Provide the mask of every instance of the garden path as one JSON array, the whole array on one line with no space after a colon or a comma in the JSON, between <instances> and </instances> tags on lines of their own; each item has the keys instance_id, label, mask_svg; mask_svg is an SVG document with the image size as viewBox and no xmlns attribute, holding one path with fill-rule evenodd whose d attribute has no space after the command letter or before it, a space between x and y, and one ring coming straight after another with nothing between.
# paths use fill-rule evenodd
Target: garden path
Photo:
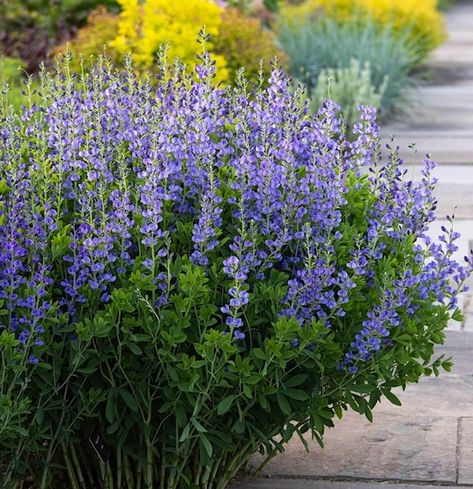
<instances>
[{"instance_id":1,"label":"garden path","mask_svg":"<svg viewBox=\"0 0 473 489\"><path fill-rule=\"evenodd\" d=\"M264 471L265 478L243 482L235 489L396 489L473 487L473 296L465 296L462 301L465 314L465 323L448 331L446 345L437 350L454 358L454 371L437 378L427 378L398 394L404 405L400 408L384 402L376 409L374 422L370 423L358 415L349 414L337 423L336 428L326 433L324 451L312 442L310 454L305 452L301 443L295 440L290 443L285 454L275 458ZM415 96L416 101L407 116L384 129L385 138L394 135L402 156L409 165L415 177L419 174L423 158L428 150L439 165L436 171L441 183L437 187L439 222L431 233L436 233L447 213L456 215L456 227L463 235L460 245L459 258L466 254L473 241L473 1L456 4L447 14L449 40L436 51L431 62L432 81ZM417 150L414 154L409 145L415 141Z\"/></svg>"}]
</instances>

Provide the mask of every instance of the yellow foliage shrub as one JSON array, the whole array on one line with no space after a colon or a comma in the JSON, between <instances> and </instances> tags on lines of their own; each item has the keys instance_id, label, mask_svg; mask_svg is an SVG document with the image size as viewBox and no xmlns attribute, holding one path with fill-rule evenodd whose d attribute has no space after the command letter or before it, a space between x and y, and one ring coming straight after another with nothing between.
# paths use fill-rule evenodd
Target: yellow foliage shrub
<instances>
[{"instance_id":1,"label":"yellow foliage shrub","mask_svg":"<svg viewBox=\"0 0 473 489\"><path fill-rule=\"evenodd\" d=\"M225 59L222 55L215 54L213 40L219 35L222 23L222 16L223 8L211 0L145 0L141 2L137 0L118 0L122 9L118 25L118 35L110 45L123 55L131 53L137 66L146 69L152 69L156 59L156 53L161 45L169 43L168 55L170 59L177 57L193 69L196 63L195 54L199 52L197 41L199 32L204 25L211 38L206 46L216 63L218 80L225 80L229 77Z\"/></svg>"},{"instance_id":2,"label":"yellow foliage shrub","mask_svg":"<svg viewBox=\"0 0 473 489\"><path fill-rule=\"evenodd\" d=\"M232 8L226 8L222 14L222 22L219 35L214 40L215 52L223 56L231 73L231 78L234 78L236 71L243 66L246 74L250 79L258 73L260 65L259 61L264 60L264 65L266 74L270 71L270 61L277 57L280 64L284 66L286 61L286 53L277 47L274 33L268 29L264 29L259 20L255 18L251 18L245 15L239 10Z\"/></svg>"},{"instance_id":3,"label":"yellow foliage shrub","mask_svg":"<svg viewBox=\"0 0 473 489\"><path fill-rule=\"evenodd\" d=\"M310 15L324 13L339 20L348 20L362 18L367 18L384 25L392 25L394 32L406 34L421 57L425 57L429 52L440 44L445 39L445 32L442 14L437 8L437 0L308 0L299 5L288 5L282 8L283 18L289 23Z\"/></svg>"}]
</instances>

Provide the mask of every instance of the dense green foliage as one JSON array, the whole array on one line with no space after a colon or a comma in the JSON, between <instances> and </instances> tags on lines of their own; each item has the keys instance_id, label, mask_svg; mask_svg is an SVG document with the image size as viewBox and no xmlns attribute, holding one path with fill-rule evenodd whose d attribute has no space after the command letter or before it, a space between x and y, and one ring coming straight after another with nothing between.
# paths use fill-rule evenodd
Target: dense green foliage
<instances>
[{"instance_id":1,"label":"dense green foliage","mask_svg":"<svg viewBox=\"0 0 473 489\"><path fill-rule=\"evenodd\" d=\"M18 487L27 479L41 489L106 487L185 489L223 489L256 451L272 458L292 436L311 437L322 443L324 432L349 408L372 420L372 410L383 397L399 405L394 389L451 366L447 359L433 357L435 345L443 342L447 321L461 318L454 305L469 271L452 259L458 234L445 228L439 245L424 237L435 206L430 173L434 165L427 161L421 183L403 181L401 162L394 150L386 163L380 162L378 129L373 111L363 107L354 141L348 141L337 117L338 107L327 101L314 116L309 112L304 92L276 69L267 83L248 88L245 78L222 91L213 84L213 64L205 52L193 75L177 64L171 72L161 52L161 85L153 88L146 79L137 79L128 60L126 72L115 70L101 60L99 66L75 79L67 63L53 76L42 73L39 106L27 97L21 115L0 104L0 462L4 488Z\"/></svg>"},{"instance_id":2,"label":"dense green foliage","mask_svg":"<svg viewBox=\"0 0 473 489\"><path fill-rule=\"evenodd\" d=\"M0 4L0 54L22 58L29 73L38 71L40 63L47 60L50 50L58 43L72 37L76 30L84 24L90 12L99 5L104 5L110 8L116 7L116 0L9 0Z\"/></svg>"}]
</instances>

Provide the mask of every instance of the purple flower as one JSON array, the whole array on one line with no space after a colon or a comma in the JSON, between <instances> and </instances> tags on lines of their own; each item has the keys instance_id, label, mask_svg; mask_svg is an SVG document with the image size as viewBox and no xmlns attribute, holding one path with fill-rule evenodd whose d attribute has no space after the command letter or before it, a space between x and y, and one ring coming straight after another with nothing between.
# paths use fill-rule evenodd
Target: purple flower
<instances>
[{"instance_id":1,"label":"purple flower","mask_svg":"<svg viewBox=\"0 0 473 489\"><path fill-rule=\"evenodd\" d=\"M76 324L86 315L109 308L117 288L142 292L154 317L179 320L193 312L179 294L185 290L179 273L187 266L200 268L207 292L196 291L197 299L209 306L209 316L188 328L200 332L203 323L215 324L242 341L256 315L255 338L267 339L280 316L296 319L301 328L328 328L343 350L339 368L354 374L391 345L392 332L419 318L428 305L443 305L451 314L473 265L470 257L463 266L454 260L459 234L445 225L437 243L426 236L435 214L433 162L426 159L420 182L406 181L402 164L395 149L385 162L379 156L379 129L374 108L360 107L360 120L353 129L355 140L347 140L336 103L327 100L314 115L310 113L305 95L279 68L274 70L267 84L249 92L243 87L217 87L212 81L214 66L206 54L193 75L178 67L156 85L101 67L84 84L66 86L60 76L51 80L54 94L43 106L27 109L19 116L3 115L0 125L0 327L14 331L22 349L43 349L47 332L58 323ZM295 349L299 344L295 335L284 339ZM307 351L317 351L315 339Z\"/></svg>"}]
</instances>

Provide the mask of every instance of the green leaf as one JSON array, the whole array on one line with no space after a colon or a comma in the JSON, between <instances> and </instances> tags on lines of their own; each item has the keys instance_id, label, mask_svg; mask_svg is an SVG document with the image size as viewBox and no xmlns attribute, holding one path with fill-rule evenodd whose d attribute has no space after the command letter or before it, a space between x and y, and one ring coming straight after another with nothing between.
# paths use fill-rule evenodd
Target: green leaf
<instances>
[{"instance_id":1,"label":"green leaf","mask_svg":"<svg viewBox=\"0 0 473 489\"><path fill-rule=\"evenodd\" d=\"M37 409L35 416L35 420L38 425L40 425L43 423L44 419L44 409L40 408Z\"/></svg>"},{"instance_id":2,"label":"green leaf","mask_svg":"<svg viewBox=\"0 0 473 489\"><path fill-rule=\"evenodd\" d=\"M316 412L312 412L314 413L311 413L311 418L314 425L316 429L319 433L323 433L325 428L323 421L323 420Z\"/></svg>"},{"instance_id":3,"label":"green leaf","mask_svg":"<svg viewBox=\"0 0 473 489\"><path fill-rule=\"evenodd\" d=\"M175 409L176 420L177 420L179 426L183 426L186 425L187 421L187 417L185 409L183 405L178 405Z\"/></svg>"},{"instance_id":4,"label":"green leaf","mask_svg":"<svg viewBox=\"0 0 473 489\"><path fill-rule=\"evenodd\" d=\"M304 401L310 399L310 395L305 392L305 391L294 389L286 389L285 391L284 389L284 394L293 399L299 400L300 401Z\"/></svg>"},{"instance_id":5,"label":"green leaf","mask_svg":"<svg viewBox=\"0 0 473 489\"><path fill-rule=\"evenodd\" d=\"M403 405L402 404L399 398L389 390L383 390L383 395L393 404L399 406Z\"/></svg>"},{"instance_id":6,"label":"green leaf","mask_svg":"<svg viewBox=\"0 0 473 489\"><path fill-rule=\"evenodd\" d=\"M302 373L294 376L284 382L285 387L290 387L288 388L296 387L304 383L309 375Z\"/></svg>"},{"instance_id":7,"label":"green leaf","mask_svg":"<svg viewBox=\"0 0 473 489\"><path fill-rule=\"evenodd\" d=\"M185 441L189 437L190 431L190 426L188 423L184 428L182 433L179 439L180 444L181 443Z\"/></svg>"},{"instance_id":8,"label":"green leaf","mask_svg":"<svg viewBox=\"0 0 473 489\"><path fill-rule=\"evenodd\" d=\"M366 384L359 384L357 385L351 386L350 389L352 392L359 393L364 393L368 394L372 392L377 387L372 385Z\"/></svg>"},{"instance_id":9,"label":"green leaf","mask_svg":"<svg viewBox=\"0 0 473 489\"><path fill-rule=\"evenodd\" d=\"M394 341L405 346L410 346L412 340L411 336L410 336L406 334L402 334L400 335L395 337L394 340Z\"/></svg>"},{"instance_id":10,"label":"green leaf","mask_svg":"<svg viewBox=\"0 0 473 489\"><path fill-rule=\"evenodd\" d=\"M112 434L116 432L120 427L122 423L122 420L118 418L112 424L107 427L106 432L108 434Z\"/></svg>"},{"instance_id":11,"label":"green leaf","mask_svg":"<svg viewBox=\"0 0 473 489\"><path fill-rule=\"evenodd\" d=\"M222 415L226 413L231 407L236 397L235 395L230 395L225 398L218 404L217 411L218 415Z\"/></svg>"},{"instance_id":12,"label":"green leaf","mask_svg":"<svg viewBox=\"0 0 473 489\"><path fill-rule=\"evenodd\" d=\"M464 320L464 317L462 312L458 307L454 312L452 316L452 318L454 321L461 322Z\"/></svg>"},{"instance_id":13,"label":"green leaf","mask_svg":"<svg viewBox=\"0 0 473 489\"><path fill-rule=\"evenodd\" d=\"M119 393L123 400L130 410L134 412L138 412L138 405L136 400L128 390L124 389L119 389Z\"/></svg>"},{"instance_id":14,"label":"green leaf","mask_svg":"<svg viewBox=\"0 0 473 489\"><path fill-rule=\"evenodd\" d=\"M138 356L142 355L143 351L141 349L137 344L130 341L130 342L127 343L127 347L129 348L132 353Z\"/></svg>"},{"instance_id":15,"label":"green leaf","mask_svg":"<svg viewBox=\"0 0 473 489\"><path fill-rule=\"evenodd\" d=\"M211 458L213 453L213 449L212 445L206 436L202 433L200 435L200 439L209 458Z\"/></svg>"},{"instance_id":16,"label":"green leaf","mask_svg":"<svg viewBox=\"0 0 473 489\"><path fill-rule=\"evenodd\" d=\"M247 377L244 382L247 384L254 385L260 382L262 378L260 375L254 375Z\"/></svg>"},{"instance_id":17,"label":"green leaf","mask_svg":"<svg viewBox=\"0 0 473 489\"><path fill-rule=\"evenodd\" d=\"M191 422L194 426L196 430L200 433L206 433L207 431L207 429L200 424L195 417L191 417L190 420Z\"/></svg>"},{"instance_id":18,"label":"green leaf","mask_svg":"<svg viewBox=\"0 0 473 489\"><path fill-rule=\"evenodd\" d=\"M93 335L91 329L91 325L90 321L86 320L83 322L79 322L76 326L76 333L79 340L86 341L86 342L91 340Z\"/></svg>"},{"instance_id":19,"label":"green leaf","mask_svg":"<svg viewBox=\"0 0 473 489\"><path fill-rule=\"evenodd\" d=\"M339 419L342 419L343 413L342 409L339 405L335 405L334 404L333 409L335 413Z\"/></svg>"},{"instance_id":20,"label":"green leaf","mask_svg":"<svg viewBox=\"0 0 473 489\"><path fill-rule=\"evenodd\" d=\"M99 338L104 338L108 336L113 327L113 324L105 319L104 317L100 316L96 316L94 320L93 327L94 336L95 336Z\"/></svg>"},{"instance_id":21,"label":"green leaf","mask_svg":"<svg viewBox=\"0 0 473 489\"><path fill-rule=\"evenodd\" d=\"M116 391L113 389L111 389L108 394L108 395L105 412L105 416L109 423L113 423L115 419L115 415L116 409L115 405L116 397Z\"/></svg>"},{"instance_id":22,"label":"green leaf","mask_svg":"<svg viewBox=\"0 0 473 489\"><path fill-rule=\"evenodd\" d=\"M88 367L78 368L76 371L83 374L89 375L95 372L98 369L94 366L86 366Z\"/></svg>"},{"instance_id":23,"label":"green leaf","mask_svg":"<svg viewBox=\"0 0 473 489\"><path fill-rule=\"evenodd\" d=\"M11 333L6 330L3 330L0 336L0 346L10 347L14 347L18 346L19 342L16 338L14 333Z\"/></svg>"},{"instance_id":24,"label":"green leaf","mask_svg":"<svg viewBox=\"0 0 473 489\"><path fill-rule=\"evenodd\" d=\"M266 360L266 355L262 349L260 348L254 348L252 351L252 352L256 358L263 360Z\"/></svg>"},{"instance_id":25,"label":"green leaf","mask_svg":"<svg viewBox=\"0 0 473 489\"><path fill-rule=\"evenodd\" d=\"M287 415L290 415L292 411L289 403L284 395L280 392L279 391L276 395L278 404L282 412Z\"/></svg>"}]
</instances>

